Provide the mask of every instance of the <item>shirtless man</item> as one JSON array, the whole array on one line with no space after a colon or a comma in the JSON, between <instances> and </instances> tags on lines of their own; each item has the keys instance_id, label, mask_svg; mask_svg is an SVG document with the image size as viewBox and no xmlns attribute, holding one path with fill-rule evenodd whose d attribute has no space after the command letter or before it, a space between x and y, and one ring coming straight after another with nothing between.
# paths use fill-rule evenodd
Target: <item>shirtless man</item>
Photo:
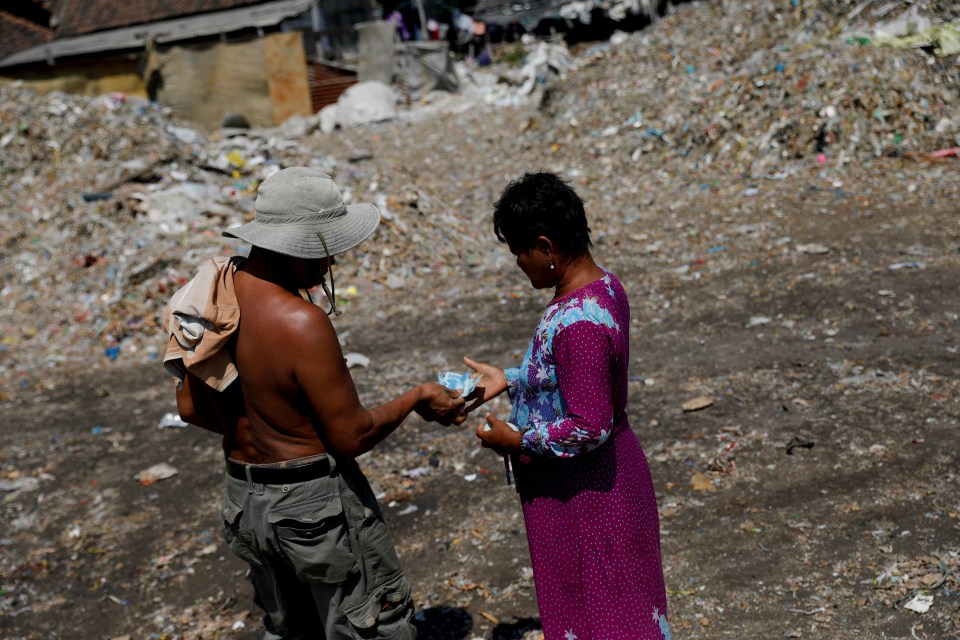
<instances>
[{"instance_id":1,"label":"shirtless man","mask_svg":"<svg viewBox=\"0 0 960 640\"><path fill-rule=\"evenodd\" d=\"M233 350L239 380L218 393L194 375L186 374L176 396L182 419L223 434L228 478L223 513L225 536L233 551L250 565L256 601L265 611L266 638L415 638L411 594L374 495L354 459L385 439L414 410L426 419L459 424L465 419L458 393L436 384L419 385L383 405L368 410L361 404L330 319L320 307L302 298L300 292L323 283L336 255L359 244L374 231L380 215L372 205L344 205L338 188L328 176L307 168L289 168L266 179L259 188L254 222L223 232L253 244L249 258L235 262L232 282L240 312Z\"/></svg>"}]
</instances>

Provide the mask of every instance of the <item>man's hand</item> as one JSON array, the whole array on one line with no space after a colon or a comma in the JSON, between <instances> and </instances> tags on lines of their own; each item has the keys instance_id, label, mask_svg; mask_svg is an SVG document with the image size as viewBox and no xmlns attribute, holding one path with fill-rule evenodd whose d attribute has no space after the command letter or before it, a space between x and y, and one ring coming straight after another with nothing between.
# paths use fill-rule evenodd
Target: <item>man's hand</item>
<instances>
[{"instance_id":1,"label":"man's hand","mask_svg":"<svg viewBox=\"0 0 960 640\"><path fill-rule=\"evenodd\" d=\"M459 397L460 391L446 388L436 383L429 383L421 386L421 400L417 405L415 411L425 420L434 421L446 426L463 424L467 417L464 408L466 400Z\"/></svg>"},{"instance_id":2,"label":"man's hand","mask_svg":"<svg viewBox=\"0 0 960 640\"><path fill-rule=\"evenodd\" d=\"M486 417L486 424L481 424L476 431L476 435L481 441L483 447L492 449L501 455L505 455L520 452L522 434L514 429L507 423L488 413Z\"/></svg>"},{"instance_id":3,"label":"man's hand","mask_svg":"<svg viewBox=\"0 0 960 640\"><path fill-rule=\"evenodd\" d=\"M503 370L493 365L476 361L468 357L463 357L464 363L472 370L482 374L482 378L474 390L465 399L474 401L464 409L466 414L497 396L507 389L507 381Z\"/></svg>"}]
</instances>

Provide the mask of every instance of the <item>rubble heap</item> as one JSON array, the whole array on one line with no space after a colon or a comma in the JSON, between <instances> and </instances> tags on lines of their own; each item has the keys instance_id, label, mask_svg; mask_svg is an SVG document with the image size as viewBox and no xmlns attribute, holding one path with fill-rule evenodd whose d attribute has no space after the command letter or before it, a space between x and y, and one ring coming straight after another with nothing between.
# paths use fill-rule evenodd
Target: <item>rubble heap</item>
<instances>
[{"instance_id":1,"label":"rubble heap","mask_svg":"<svg viewBox=\"0 0 960 640\"><path fill-rule=\"evenodd\" d=\"M755 194L766 180L812 179L838 186L838 176L865 172L878 160L950 156L960 144L960 68L957 55L938 56L934 45L895 49L889 36L878 45L867 35L919 11L931 25L953 25L959 12L954 4L932 0L916 3L838 0L784 4L758 1L681 5L647 30L581 49L569 59L558 43L529 45L527 72L505 86L495 80L518 75L503 65L492 73L473 68L469 91L440 100L429 97L399 114L396 122L325 133L308 127L203 132L176 121L158 104L117 94L93 98L54 93L41 96L15 85L0 88L0 208L3 212L0 300L5 311L0 360L0 389L32 387L43 380L42 369L128 357L157 358L160 315L172 291L188 280L204 258L243 250L239 243L219 238L222 228L250 220L258 182L283 166L310 165L332 174L349 199L376 202L385 219L374 239L376 249L342 259L344 299L360 284L365 296L430 290L428 282L457 287L457 278L503 264L485 222L495 194L517 170L550 164L573 180L595 211L598 240L618 235L637 220L637 207L688 207L704 188L713 201ZM463 153L477 140L491 142L494 136L501 146L492 159L473 159ZM426 134L411 132L425 118L435 128Z\"/></svg>"},{"instance_id":2,"label":"rubble heap","mask_svg":"<svg viewBox=\"0 0 960 640\"><path fill-rule=\"evenodd\" d=\"M587 50L588 63L549 90L541 127L559 145L574 145L579 152L606 156L605 161L620 170L642 161L669 168L671 173L697 173L708 179L730 175L783 178L814 162L835 167L867 164L877 157L924 153L960 146L960 66L956 56L938 57L924 49L899 50L876 45L864 34L881 22L892 21L907 8L906 3L838 1L833 2L755 3L716 2L673 14L638 37L620 37L617 44ZM928 2L923 10L940 23L955 19L956 7L945 3Z\"/></svg>"}]
</instances>

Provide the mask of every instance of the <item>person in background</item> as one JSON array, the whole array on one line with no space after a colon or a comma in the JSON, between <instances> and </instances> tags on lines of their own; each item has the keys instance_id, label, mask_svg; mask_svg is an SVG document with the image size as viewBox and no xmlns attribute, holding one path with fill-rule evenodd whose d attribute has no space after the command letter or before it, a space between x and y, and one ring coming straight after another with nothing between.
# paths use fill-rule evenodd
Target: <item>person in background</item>
<instances>
[{"instance_id":1,"label":"person in background","mask_svg":"<svg viewBox=\"0 0 960 640\"><path fill-rule=\"evenodd\" d=\"M494 206L493 224L496 237L507 246L534 288L553 290L553 297L544 311L520 367L504 369L466 357L466 365L484 376L470 398L469 412L507 390L513 405L508 421L490 414L475 433L484 446L510 458L525 522L542 625L546 640L659 640L670 639L655 492L644 452L630 425L627 412L630 312L627 295L616 277L596 264L590 252L590 231L582 200L566 182L549 172L528 173L508 185Z\"/></svg>"},{"instance_id":2,"label":"person in background","mask_svg":"<svg viewBox=\"0 0 960 640\"><path fill-rule=\"evenodd\" d=\"M165 316L169 344L164 363L178 378L177 403L182 419L223 435L227 483L222 513L225 536L232 550L249 564L256 602L265 612L266 638L414 639L412 596L377 501L354 458L372 449L398 427L412 411L445 424L463 423L463 399L438 384L422 384L370 410L361 404L332 323L326 312L300 293L321 284L336 313L335 285L325 283L336 256L357 246L375 231L380 213L370 204L345 205L331 177L309 168L282 169L264 181L257 192L255 221L223 232L253 245L248 258L218 258L205 264L196 278L173 296Z\"/></svg>"},{"instance_id":3,"label":"person in background","mask_svg":"<svg viewBox=\"0 0 960 640\"><path fill-rule=\"evenodd\" d=\"M394 7L389 12L385 12L384 20L393 23L395 26L395 32L401 41L408 41L412 39L412 35L400 10Z\"/></svg>"}]
</instances>

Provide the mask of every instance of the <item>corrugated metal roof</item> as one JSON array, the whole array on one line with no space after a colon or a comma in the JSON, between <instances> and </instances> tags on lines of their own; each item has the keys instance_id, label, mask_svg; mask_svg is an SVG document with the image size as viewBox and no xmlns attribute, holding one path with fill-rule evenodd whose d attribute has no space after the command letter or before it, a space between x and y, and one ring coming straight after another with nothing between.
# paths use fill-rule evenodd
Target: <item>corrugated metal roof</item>
<instances>
[{"instance_id":1,"label":"corrugated metal roof","mask_svg":"<svg viewBox=\"0 0 960 640\"><path fill-rule=\"evenodd\" d=\"M357 72L344 70L338 67L318 62L310 61L308 65L308 78L313 112L316 113L325 106L336 103L343 92L351 86L357 83Z\"/></svg>"},{"instance_id":2,"label":"corrugated metal roof","mask_svg":"<svg viewBox=\"0 0 960 640\"><path fill-rule=\"evenodd\" d=\"M46 60L100 52L143 48L149 40L162 44L199 37L222 34L246 28L258 28L274 26L285 19L303 13L313 4L314 0L279 0L274 2L247 7L105 31L83 36L58 40L17 53L0 61L0 68L4 68Z\"/></svg>"}]
</instances>

